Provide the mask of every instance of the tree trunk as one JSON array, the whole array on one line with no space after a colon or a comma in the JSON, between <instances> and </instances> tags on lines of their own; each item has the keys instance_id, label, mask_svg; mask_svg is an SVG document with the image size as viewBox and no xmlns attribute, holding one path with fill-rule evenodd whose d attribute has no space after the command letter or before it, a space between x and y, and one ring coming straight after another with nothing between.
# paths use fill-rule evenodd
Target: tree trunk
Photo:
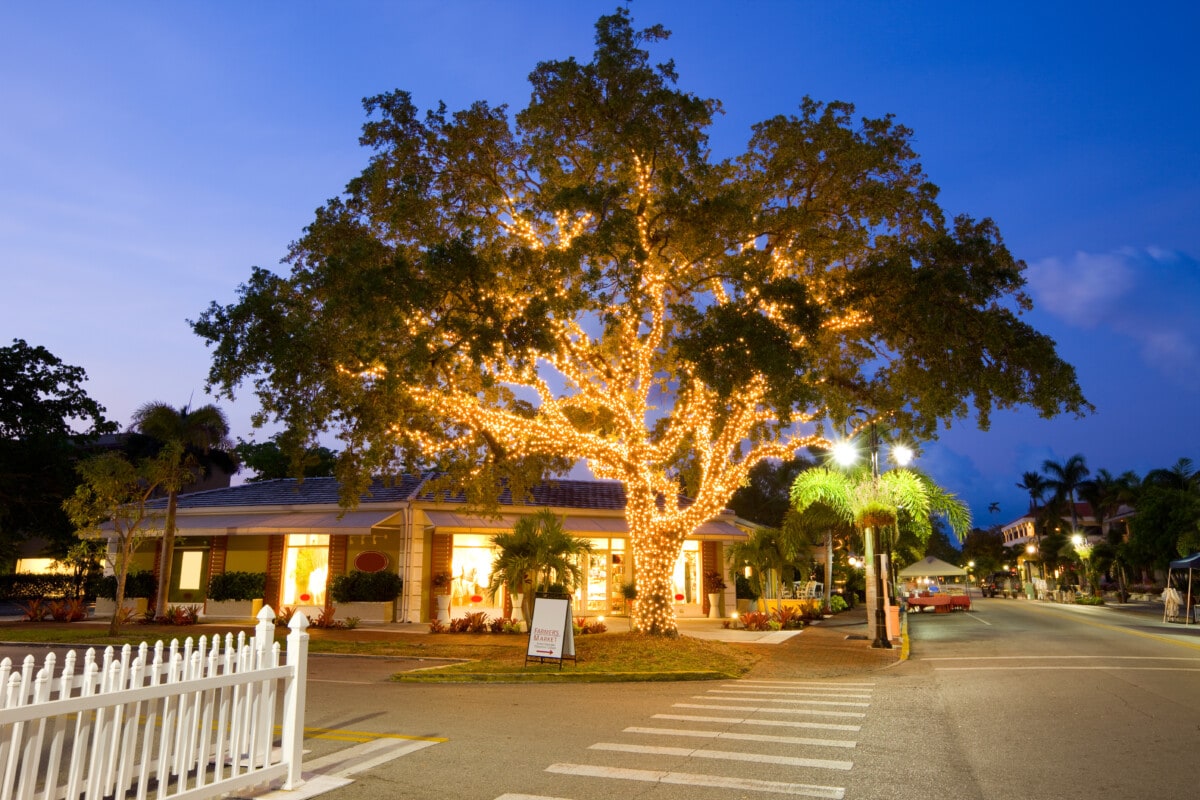
<instances>
[{"instance_id":1,"label":"tree trunk","mask_svg":"<svg viewBox=\"0 0 1200 800\"><path fill-rule=\"evenodd\" d=\"M634 521L639 516L635 514L627 516L630 527L630 539L634 549L635 579L638 591L636 609L633 616L635 628L641 632L656 635L674 636L678 634L671 580L675 564L682 547L683 535L655 532L652 525L647 525L650 530L638 529Z\"/></svg>"},{"instance_id":2,"label":"tree trunk","mask_svg":"<svg viewBox=\"0 0 1200 800\"><path fill-rule=\"evenodd\" d=\"M175 543L175 530L177 499L177 493L173 491L168 494L168 503L160 554L159 580L155 605L155 615L160 616L165 614L167 608L173 567L173 558Z\"/></svg>"}]
</instances>

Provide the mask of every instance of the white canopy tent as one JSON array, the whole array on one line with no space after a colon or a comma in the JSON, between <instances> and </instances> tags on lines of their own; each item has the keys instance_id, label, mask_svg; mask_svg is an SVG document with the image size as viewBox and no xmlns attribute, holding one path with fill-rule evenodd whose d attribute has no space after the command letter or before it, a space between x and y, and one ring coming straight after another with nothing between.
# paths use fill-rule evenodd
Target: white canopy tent
<instances>
[{"instance_id":1,"label":"white canopy tent","mask_svg":"<svg viewBox=\"0 0 1200 800\"><path fill-rule=\"evenodd\" d=\"M900 578L937 577L964 577L968 575L967 571L935 557L929 556L903 569L898 573Z\"/></svg>"}]
</instances>

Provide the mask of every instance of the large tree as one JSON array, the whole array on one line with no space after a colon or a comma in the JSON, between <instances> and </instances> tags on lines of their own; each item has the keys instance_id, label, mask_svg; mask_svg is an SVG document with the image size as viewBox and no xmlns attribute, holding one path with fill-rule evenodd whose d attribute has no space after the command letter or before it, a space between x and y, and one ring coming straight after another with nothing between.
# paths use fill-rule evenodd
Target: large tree
<instances>
[{"instance_id":1,"label":"large tree","mask_svg":"<svg viewBox=\"0 0 1200 800\"><path fill-rule=\"evenodd\" d=\"M215 405L207 404L193 409L189 405L177 409L164 402L150 402L139 407L133 415L132 427L160 444L163 453L174 456L168 460L172 470L160 481L161 489L167 493L168 501L161 545L156 607L157 613L163 614L168 605L173 568L176 522L177 498L179 491L209 473L214 466L219 466L229 472L233 471L236 463L230 454L232 446L228 439L230 428L225 414Z\"/></svg>"},{"instance_id":2,"label":"large tree","mask_svg":"<svg viewBox=\"0 0 1200 800\"><path fill-rule=\"evenodd\" d=\"M432 464L488 493L505 477L515 487L583 458L597 477L622 481L639 594L638 626L648 632L675 632L669 577L685 536L721 510L755 464L820 444L822 420L843 421L860 405L878 410L909 434L931 436L946 420L973 416L986 428L993 410L1028 404L1043 416L1087 410L1072 368L1057 356L1054 343L1018 318L1028 307L1021 262L1012 257L991 220L947 219L911 145L911 132L888 117L856 120L853 105L803 99L797 112L756 124L743 154L716 161L706 134L721 104L678 90L673 63L654 65L645 47L668 36L660 26L636 31L626 10L599 19L594 58L543 62L531 73L532 97L518 114L480 102L453 114L442 107L422 116L402 90L369 98L361 143L372 151L366 169L322 208L289 252L290 277L255 268L233 305L211 305L192 325L215 349L209 381L225 394L251 382L262 403L260 418L314 434L333 428L345 443L339 467L347 500L360 494L371 474Z\"/></svg>"},{"instance_id":3,"label":"large tree","mask_svg":"<svg viewBox=\"0 0 1200 800\"><path fill-rule=\"evenodd\" d=\"M79 456L79 446L92 436L116 430L115 424L104 419L104 408L88 396L83 386L87 376L83 368L66 364L42 346L32 346L18 338L9 346L0 348L0 562L10 563L22 539L32 536L48 539L56 555L64 555L73 540L73 530L61 505L79 482L72 465Z\"/></svg>"}]
</instances>

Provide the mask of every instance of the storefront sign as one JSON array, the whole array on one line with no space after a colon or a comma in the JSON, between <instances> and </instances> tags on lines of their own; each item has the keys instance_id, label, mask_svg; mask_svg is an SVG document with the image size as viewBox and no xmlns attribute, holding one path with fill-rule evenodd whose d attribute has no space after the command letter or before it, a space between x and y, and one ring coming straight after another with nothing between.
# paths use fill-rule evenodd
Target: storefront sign
<instances>
[{"instance_id":1,"label":"storefront sign","mask_svg":"<svg viewBox=\"0 0 1200 800\"><path fill-rule=\"evenodd\" d=\"M562 661L568 658L572 661L576 661L574 648L571 603L570 599L546 598L535 598L525 664L532 660L540 662L549 661L558 661L561 670Z\"/></svg>"}]
</instances>

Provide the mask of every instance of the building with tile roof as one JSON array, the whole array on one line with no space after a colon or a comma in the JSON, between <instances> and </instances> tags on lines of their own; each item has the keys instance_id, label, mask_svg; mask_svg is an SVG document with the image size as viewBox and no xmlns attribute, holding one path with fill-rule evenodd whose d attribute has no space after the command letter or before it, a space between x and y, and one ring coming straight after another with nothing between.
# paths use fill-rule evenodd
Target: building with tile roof
<instances>
[{"instance_id":1,"label":"building with tile roof","mask_svg":"<svg viewBox=\"0 0 1200 800\"><path fill-rule=\"evenodd\" d=\"M206 593L212 577L229 572L265 573L265 602L275 608L297 607L316 615L329 604L332 580L351 571L393 571L403 579L403 592L391 609L375 610L380 619L363 617L363 621L427 622L437 616L438 596L449 597L449 613L478 609L497 617L510 608L510 598L490 598L487 593L494 554L491 537L511 529L519 518L547 507L562 518L564 529L591 542L596 552L585 558L583 585L575 592L575 613L589 615L626 613L622 587L631 580L623 486L613 481L551 480L534 487L528 500L514 499L507 490L500 495L498 512L484 515L467 507L464 496L429 489L430 475L413 475L373 484L352 509L339 506L339 483L333 478L271 480L183 494L178 497L177 536L170 602L181 604L203 604L213 617ZM711 606L703 588L703 574L713 571L724 573L725 547L745 538L754 525L726 512L696 529L685 543L676 568L675 585L680 615L708 615ZM134 567L159 572L158 539L151 539L136 554ZM717 611L735 606L731 580ZM445 586L435 586L434 576L445 576Z\"/></svg>"}]
</instances>

